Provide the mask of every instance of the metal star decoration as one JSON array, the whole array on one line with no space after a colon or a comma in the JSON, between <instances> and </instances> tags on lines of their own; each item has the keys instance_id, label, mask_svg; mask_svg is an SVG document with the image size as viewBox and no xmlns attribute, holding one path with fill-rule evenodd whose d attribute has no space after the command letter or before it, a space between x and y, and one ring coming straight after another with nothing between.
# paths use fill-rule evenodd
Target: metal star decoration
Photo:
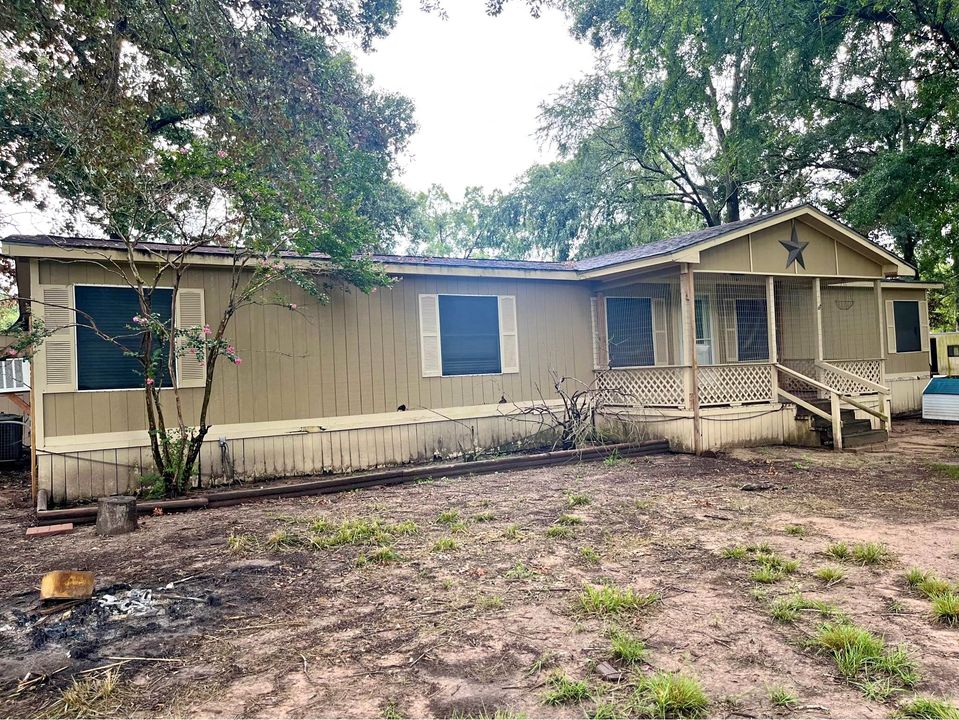
<instances>
[{"instance_id":1,"label":"metal star decoration","mask_svg":"<svg viewBox=\"0 0 959 720\"><path fill-rule=\"evenodd\" d=\"M798 262L803 269L806 268L802 254L809 242L799 242L795 224L793 221L790 239L787 241L779 240L780 243L789 253L786 265L787 270L794 262Z\"/></svg>"}]
</instances>

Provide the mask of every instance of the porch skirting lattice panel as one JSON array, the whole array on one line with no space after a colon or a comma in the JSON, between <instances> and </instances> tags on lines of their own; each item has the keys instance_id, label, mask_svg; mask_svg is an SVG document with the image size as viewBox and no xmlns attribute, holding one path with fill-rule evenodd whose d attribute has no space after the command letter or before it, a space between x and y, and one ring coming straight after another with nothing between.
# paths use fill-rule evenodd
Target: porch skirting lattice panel
<instances>
[{"instance_id":1,"label":"porch skirting lattice panel","mask_svg":"<svg viewBox=\"0 0 959 720\"><path fill-rule=\"evenodd\" d=\"M771 364L752 363L748 364L702 366L698 369L700 406L716 405L733 405L756 402L775 402L774 369Z\"/></svg>"},{"instance_id":2,"label":"porch skirting lattice panel","mask_svg":"<svg viewBox=\"0 0 959 720\"><path fill-rule=\"evenodd\" d=\"M620 368L604 371L597 378L598 389L604 392L605 403L613 405L681 408L686 406L686 367L650 367L648 368Z\"/></svg>"}]
</instances>

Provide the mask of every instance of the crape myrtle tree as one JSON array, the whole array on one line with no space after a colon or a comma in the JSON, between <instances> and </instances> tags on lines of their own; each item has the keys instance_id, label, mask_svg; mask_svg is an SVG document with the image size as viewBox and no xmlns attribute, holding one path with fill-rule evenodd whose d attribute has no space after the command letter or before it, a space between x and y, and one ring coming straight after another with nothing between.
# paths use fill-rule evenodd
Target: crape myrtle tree
<instances>
[{"instance_id":1,"label":"crape myrtle tree","mask_svg":"<svg viewBox=\"0 0 959 720\"><path fill-rule=\"evenodd\" d=\"M323 301L332 283L342 283L366 291L387 281L368 257L395 237L413 201L392 181L395 158L414 129L410 103L402 97L375 92L357 71L346 49L366 45L391 29L398 11L398 0L7 0L0 9L0 188L8 197L44 208L51 201L67 212L62 233L94 232L115 242L112 251L91 248L82 255L135 292L140 308L123 333L107 333L74 307L75 321L136 358L140 373L153 462L170 496L188 488L208 426L212 382L219 366L243 362L230 340L230 322L241 308L254 303L279 303L297 309L277 292L290 282ZM207 326L177 327L177 294L193 253L213 248L228 260L230 288L221 317L206 317ZM192 357L203 364L202 397L194 406L177 383L176 363ZM9 352L31 351L50 331L35 320ZM156 289L173 287L171 308L160 308ZM315 257L310 263L292 257Z\"/></svg>"}]
</instances>

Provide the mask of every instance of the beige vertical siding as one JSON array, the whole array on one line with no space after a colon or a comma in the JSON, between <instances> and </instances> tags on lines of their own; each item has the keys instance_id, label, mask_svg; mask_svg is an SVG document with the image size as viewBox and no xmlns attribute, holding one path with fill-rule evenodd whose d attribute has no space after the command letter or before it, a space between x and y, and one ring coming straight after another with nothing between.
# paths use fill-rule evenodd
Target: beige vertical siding
<instances>
[{"instance_id":1,"label":"beige vertical siding","mask_svg":"<svg viewBox=\"0 0 959 720\"><path fill-rule=\"evenodd\" d=\"M589 381L593 372L588 286L554 281L405 276L389 288L381 288L368 295L354 290L334 290L329 304L321 304L294 286L276 288L278 292L298 307L295 312L282 305L263 304L240 309L229 332L243 361L239 368L222 363L217 370L210 411L211 424L264 422L390 412L399 408L435 408L496 403L503 396L513 402L551 395L550 369ZM417 300L419 293L516 295L521 369L517 374L421 378ZM146 428L141 390L46 394L44 409L46 437L138 430ZM68 264L41 262L41 284L118 284L115 276L90 263L79 262ZM188 272L182 285L205 290L206 317L212 321L222 314L228 291L229 272L217 269L199 269ZM196 418L202 390L183 390L188 417Z\"/></svg>"}]
</instances>

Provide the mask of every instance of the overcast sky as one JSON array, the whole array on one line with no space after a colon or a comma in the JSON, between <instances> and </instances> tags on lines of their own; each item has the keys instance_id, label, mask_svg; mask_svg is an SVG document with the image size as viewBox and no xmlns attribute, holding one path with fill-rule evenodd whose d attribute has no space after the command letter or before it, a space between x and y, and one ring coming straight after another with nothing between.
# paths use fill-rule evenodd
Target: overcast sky
<instances>
[{"instance_id":1,"label":"overcast sky","mask_svg":"<svg viewBox=\"0 0 959 720\"><path fill-rule=\"evenodd\" d=\"M547 10L538 18L532 18L524 2L510 2L498 18L485 15L483 0L457 0L445 3L448 19L420 11L415 0L405 0L405 9L392 33L375 44L375 53L358 55L358 63L381 88L398 91L414 100L419 128L410 145L401 180L414 191L438 182L457 198L468 185L505 188L531 164L555 157L550 148L540 148L536 137L538 106L566 83L591 70L593 56L588 44L577 42L569 35L565 18L559 11Z\"/></svg>"},{"instance_id":2,"label":"overcast sky","mask_svg":"<svg viewBox=\"0 0 959 720\"><path fill-rule=\"evenodd\" d=\"M508 3L500 17L487 17L483 0L458 0L446 2L447 18L421 11L417 0L405 0L405 8L393 33L376 43L374 53L354 53L362 70L373 77L377 87L402 93L413 100L418 128L402 161L404 171L400 179L413 190L423 190L433 183L441 184L457 199L469 184L504 189L531 164L556 157L549 147L541 148L536 138L538 107L564 84L591 70L593 56L588 45L575 41L568 33L566 20L560 12L546 9L540 18L532 18L524 2ZM43 214L0 197L0 234L50 232L60 218L53 208Z\"/></svg>"}]
</instances>

